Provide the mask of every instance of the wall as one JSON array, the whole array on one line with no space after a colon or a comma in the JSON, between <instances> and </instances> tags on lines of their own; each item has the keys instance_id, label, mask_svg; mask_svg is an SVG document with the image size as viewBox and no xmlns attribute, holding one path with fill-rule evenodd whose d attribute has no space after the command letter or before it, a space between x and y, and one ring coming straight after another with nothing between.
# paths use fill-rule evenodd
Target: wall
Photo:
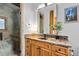
<instances>
[{"instance_id":1,"label":"wall","mask_svg":"<svg viewBox=\"0 0 79 59\"><path fill-rule=\"evenodd\" d=\"M78 43L79 43L79 17L78 17L78 21L76 22L65 23L64 10L65 8L72 7L72 6L78 6L78 8L79 8L79 6L78 6L79 4L76 3L73 3L73 4L58 4L58 16L57 17L59 18L57 19L58 21L62 21L63 22L63 28L62 31L59 33L63 35L67 35L69 37L69 39L72 45L72 49L76 50L77 48L79 48L79 44ZM77 14L79 16L79 11L77 12ZM77 53L75 54L76 55ZM79 10L79 9L78 10Z\"/></svg>"},{"instance_id":2,"label":"wall","mask_svg":"<svg viewBox=\"0 0 79 59\"><path fill-rule=\"evenodd\" d=\"M6 24L7 30L5 31L0 31L1 32L3 32L3 39L10 39L10 36L12 32L12 22L13 18L12 17L12 13L13 11L19 9L14 6L10 4L5 4L7 3L3 4L0 3L0 16L7 17L7 21Z\"/></svg>"},{"instance_id":3,"label":"wall","mask_svg":"<svg viewBox=\"0 0 79 59\"><path fill-rule=\"evenodd\" d=\"M22 51L21 55L25 55L25 40L24 35L26 34L35 33L39 32L37 30L37 8L38 4L28 3L30 4L26 3L28 4L21 4L21 40L22 38L21 43L21 51Z\"/></svg>"}]
</instances>

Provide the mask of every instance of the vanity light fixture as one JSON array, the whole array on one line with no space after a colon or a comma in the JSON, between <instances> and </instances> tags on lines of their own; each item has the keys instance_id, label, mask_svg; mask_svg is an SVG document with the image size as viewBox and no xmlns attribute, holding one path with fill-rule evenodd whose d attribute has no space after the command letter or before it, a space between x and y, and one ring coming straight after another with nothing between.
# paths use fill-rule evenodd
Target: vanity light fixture
<instances>
[{"instance_id":1,"label":"vanity light fixture","mask_svg":"<svg viewBox=\"0 0 79 59\"><path fill-rule=\"evenodd\" d=\"M53 2L48 2L47 5L55 4Z\"/></svg>"},{"instance_id":2,"label":"vanity light fixture","mask_svg":"<svg viewBox=\"0 0 79 59\"><path fill-rule=\"evenodd\" d=\"M39 5L37 9L44 8L42 7L47 7L49 5L53 4L53 2L49 2L47 3L43 3Z\"/></svg>"},{"instance_id":3,"label":"vanity light fixture","mask_svg":"<svg viewBox=\"0 0 79 59\"><path fill-rule=\"evenodd\" d=\"M45 7L45 6L44 2L43 4L40 4L37 9L39 9Z\"/></svg>"}]
</instances>

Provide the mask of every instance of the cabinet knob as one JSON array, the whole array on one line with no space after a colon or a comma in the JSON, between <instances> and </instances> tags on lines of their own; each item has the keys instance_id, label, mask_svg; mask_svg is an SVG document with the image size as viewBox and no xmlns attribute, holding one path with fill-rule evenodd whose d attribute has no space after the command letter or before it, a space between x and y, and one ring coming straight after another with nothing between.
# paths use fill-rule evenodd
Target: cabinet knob
<instances>
[{"instance_id":1,"label":"cabinet knob","mask_svg":"<svg viewBox=\"0 0 79 59\"><path fill-rule=\"evenodd\" d=\"M61 51L61 49L58 49L58 51Z\"/></svg>"},{"instance_id":2,"label":"cabinet knob","mask_svg":"<svg viewBox=\"0 0 79 59\"><path fill-rule=\"evenodd\" d=\"M36 49L41 49L39 47Z\"/></svg>"}]
</instances>

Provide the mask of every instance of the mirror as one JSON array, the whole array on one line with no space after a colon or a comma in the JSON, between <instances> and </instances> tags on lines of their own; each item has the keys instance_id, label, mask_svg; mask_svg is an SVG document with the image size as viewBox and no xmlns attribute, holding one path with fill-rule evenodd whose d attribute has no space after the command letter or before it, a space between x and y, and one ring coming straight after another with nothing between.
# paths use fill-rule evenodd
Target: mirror
<instances>
[{"instance_id":1,"label":"mirror","mask_svg":"<svg viewBox=\"0 0 79 59\"><path fill-rule=\"evenodd\" d=\"M53 29L52 25L56 25L56 4L50 4L52 5L48 5L39 9L38 8L38 13L39 17L37 18L39 18L39 22L41 23L38 24L42 24L40 26L42 27L39 27L39 30L40 33L49 34L56 34L56 30L53 30ZM40 31L41 30L43 30L43 32ZM40 21L41 19L41 22Z\"/></svg>"}]
</instances>

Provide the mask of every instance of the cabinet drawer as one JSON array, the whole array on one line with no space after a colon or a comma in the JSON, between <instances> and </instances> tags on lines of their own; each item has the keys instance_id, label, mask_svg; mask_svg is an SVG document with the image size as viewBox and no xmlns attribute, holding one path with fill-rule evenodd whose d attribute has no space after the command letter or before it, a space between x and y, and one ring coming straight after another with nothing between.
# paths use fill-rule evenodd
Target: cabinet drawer
<instances>
[{"instance_id":1,"label":"cabinet drawer","mask_svg":"<svg viewBox=\"0 0 79 59\"><path fill-rule=\"evenodd\" d=\"M48 49L50 48L50 44L46 42L39 41L35 40L32 40L32 44L42 47Z\"/></svg>"},{"instance_id":2,"label":"cabinet drawer","mask_svg":"<svg viewBox=\"0 0 79 59\"><path fill-rule=\"evenodd\" d=\"M51 51L49 49L41 48L40 49L40 56L51 56Z\"/></svg>"},{"instance_id":3,"label":"cabinet drawer","mask_svg":"<svg viewBox=\"0 0 79 59\"><path fill-rule=\"evenodd\" d=\"M63 53L61 54L68 55L68 48L60 46L54 45L52 46L52 50L54 50L56 52Z\"/></svg>"},{"instance_id":4,"label":"cabinet drawer","mask_svg":"<svg viewBox=\"0 0 79 59\"><path fill-rule=\"evenodd\" d=\"M66 55L56 52L53 54L56 56L66 56Z\"/></svg>"},{"instance_id":5,"label":"cabinet drawer","mask_svg":"<svg viewBox=\"0 0 79 59\"><path fill-rule=\"evenodd\" d=\"M39 45L44 48L49 49L50 49L50 44L46 42L40 42L40 44Z\"/></svg>"}]
</instances>

